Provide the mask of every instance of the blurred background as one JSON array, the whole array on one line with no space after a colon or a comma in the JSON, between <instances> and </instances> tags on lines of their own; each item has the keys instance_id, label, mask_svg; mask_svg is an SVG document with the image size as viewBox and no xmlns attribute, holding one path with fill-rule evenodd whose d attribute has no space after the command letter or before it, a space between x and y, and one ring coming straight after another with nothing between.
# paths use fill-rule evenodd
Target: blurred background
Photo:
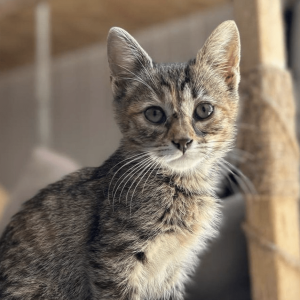
<instances>
[{"instance_id":1,"label":"blurred background","mask_svg":"<svg viewBox=\"0 0 300 300\"><path fill-rule=\"evenodd\" d=\"M0 233L13 213L17 211L21 203L35 194L38 189L83 166L98 166L118 147L120 133L113 118L112 101L106 52L106 36L111 26L122 27L132 34L156 62L182 62L194 57L214 28L223 21L234 18L233 3L229 0L81 0L51 0L44 2L33 0L0 0L0 220ZM219 300L250 299L250 291L246 248L243 234L238 226L244 217L244 204L240 197L230 197L229 204L224 208L225 222L221 236L211 247L209 253L205 254L201 266L188 290L188 299ZM297 104L300 100L297 91L300 79L300 1L282 1L282 16L284 20L287 61L293 75ZM224 197L230 194L225 185L222 192Z\"/></svg>"}]
</instances>

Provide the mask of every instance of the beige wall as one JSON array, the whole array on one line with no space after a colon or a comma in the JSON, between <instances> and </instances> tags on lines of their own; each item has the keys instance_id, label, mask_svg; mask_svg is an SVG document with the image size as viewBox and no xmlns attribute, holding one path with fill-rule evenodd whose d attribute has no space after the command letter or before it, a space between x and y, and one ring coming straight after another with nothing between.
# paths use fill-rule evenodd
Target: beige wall
<instances>
[{"instance_id":1,"label":"beige wall","mask_svg":"<svg viewBox=\"0 0 300 300\"><path fill-rule=\"evenodd\" d=\"M120 138L120 134L113 119L111 104L112 98L109 85L109 76L107 64L105 43L59 57L54 60L52 68L53 73L52 94L53 149L65 154L74 159L84 166L93 166L101 164L117 147ZM37 144L36 115L37 116L34 93L34 75L32 65L0 75L0 183L11 190L25 166L33 149ZM214 10L196 14L184 19L171 22L136 33L132 33L156 62L185 61L193 57L203 44L206 38L217 25L225 20L233 18L233 11L231 6L225 6Z\"/></svg>"}]
</instances>

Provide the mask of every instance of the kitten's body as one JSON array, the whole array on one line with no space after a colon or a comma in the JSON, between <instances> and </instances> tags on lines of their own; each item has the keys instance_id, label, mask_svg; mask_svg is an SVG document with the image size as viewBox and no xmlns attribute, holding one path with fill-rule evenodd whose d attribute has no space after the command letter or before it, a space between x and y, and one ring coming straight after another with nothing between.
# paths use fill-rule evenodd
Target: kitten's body
<instances>
[{"instance_id":1,"label":"kitten's body","mask_svg":"<svg viewBox=\"0 0 300 300\"><path fill-rule=\"evenodd\" d=\"M163 295L174 294L176 289L182 290L182 280L186 279L186 274L191 272L195 258L204 241L214 233L212 226L216 226L218 210L215 199L198 191L184 192L189 184L177 185L167 175L152 173L142 194L143 185L139 185L135 191L135 196L131 201L132 191L128 194L128 204L125 198L116 199L113 208L108 196L108 187L114 173L108 173L116 162L125 159L119 150L101 168L87 168L67 176L64 180L51 185L25 204L25 209L21 214L16 215L4 234L4 238L10 238L10 242L1 246L2 259L1 272L7 277L1 291L3 296L12 289L11 299L18 299L15 294L17 285L25 299L43 299L43 292L45 299L50 299L54 294L56 299L163 299ZM127 185L127 189L137 177L134 177ZM125 173L119 172L116 180ZM11 271L11 265L15 265L13 273ZM10 270L6 276L6 269ZM176 286L179 278L179 286ZM55 286L57 291L52 290Z\"/></svg>"},{"instance_id":2,"label":"kitten's body","mask_svg":"<svg viewBox=\"0 0 300 300\"><path fill-rule=\"evenodd\" d=\"M194 268L197 255L204 247L206 241L214 236L219 222L218 202L214 193L217 181L220 161L231 146L234 135L234 125L237 109L237 94L238 74L235 82L227 73L225 78L212 69L208 56L201 64L202 70L200 74L197 59L187 64L156 65L151 62L152 69L146 72L148 79L139 77L128 84L119 68L120 64L110 53L115 51L115 36L109 44L109 59L112 71L112 80L117 118L124 136L120 147L101 167L83 169L48 187L24 205L23 210L12 219L0 242L0 299L96 299L101 300L122 299L144 300L183 299L184 283ZM143 98L145 103L162 106L167 117L163 125L152 125L143 119L138 102ZM199 123L192 121L194 110L199 97L210 99L218 109L213 120ZM160 105L157 100L148 97L153 92L163 101ZM206 55L204 46L199 60ZM143 52L139 62L147 58ZM133 42L127 40L132 51ZM181 142L187 135L190 140ZM136 74L137 70L132 68L130 72ZM127 64L124 70L131 68ZM231 22L227 27L233 28ZM144 61L143 68L148 63Z\"/></svg>"}]
</instances>

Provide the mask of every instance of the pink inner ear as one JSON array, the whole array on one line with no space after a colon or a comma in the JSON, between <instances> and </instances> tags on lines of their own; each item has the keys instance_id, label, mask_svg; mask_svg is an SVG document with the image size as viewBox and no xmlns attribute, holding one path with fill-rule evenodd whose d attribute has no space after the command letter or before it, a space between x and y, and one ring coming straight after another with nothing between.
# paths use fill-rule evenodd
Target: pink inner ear
<instances>
[{"instance_id":1,"label":"pink inner ear","mask_svg":"<svg viewBox=\"0 0 300 300\"><path fill-rule=\"evenodd\" d=\"M230 84L234 81L235 71L237 70L239 62L239 56L237 50L238 52L236 45L232 45L228 47L227 52L227 63L224 69L225 82L228 84Z\"/></svg>"}]
</instances>

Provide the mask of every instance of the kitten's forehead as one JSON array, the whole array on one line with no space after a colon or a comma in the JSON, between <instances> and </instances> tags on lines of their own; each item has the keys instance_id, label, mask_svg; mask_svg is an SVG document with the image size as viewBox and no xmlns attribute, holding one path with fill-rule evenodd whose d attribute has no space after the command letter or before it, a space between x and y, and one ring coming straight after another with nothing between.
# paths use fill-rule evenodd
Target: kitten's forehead
<instances>
[{"instance_id":1,"label":"kitten's forehead","mask_svg":"<svg viewBox=\"0 0 300 300\"><path fill-rule=\"evenodd\" d=\"M174 113L186 115L193 111L195 102L198 99L207 94L204 89L199 86L196 90L193 81L192 75L190 71L190 65L181 63L181 64L160 65L157 69L157 73L159 74L161 90L162 90L162 96L160 100L166 105L174 111Z\"/></svg>"}]
</instances>

